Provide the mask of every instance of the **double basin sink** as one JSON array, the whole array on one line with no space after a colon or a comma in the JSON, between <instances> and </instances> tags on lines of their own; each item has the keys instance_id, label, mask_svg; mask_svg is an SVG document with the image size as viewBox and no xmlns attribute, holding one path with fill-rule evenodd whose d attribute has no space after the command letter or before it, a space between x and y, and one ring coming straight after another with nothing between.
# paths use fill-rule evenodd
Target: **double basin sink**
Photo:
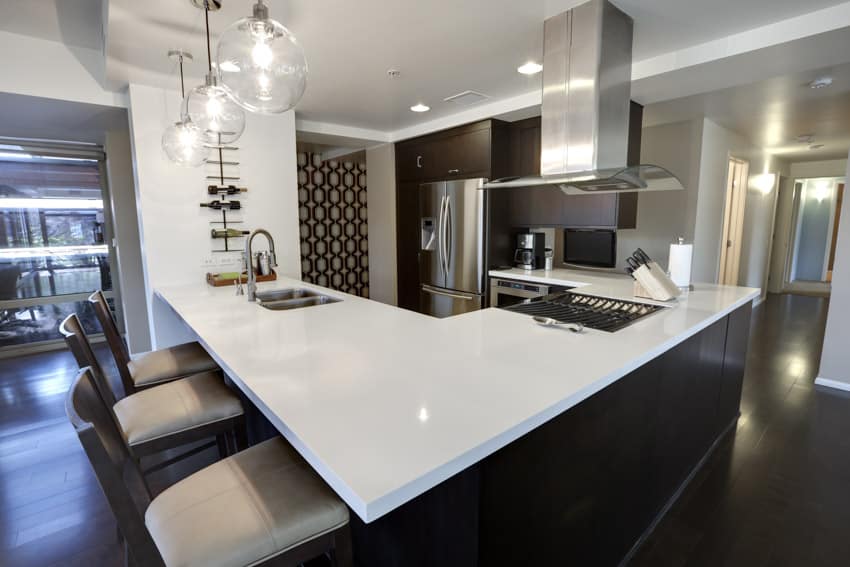
<instances>
[{"instance_id":1,"label":"double basin sink","mask_svg":"<svg viewBox=\"0 0 850 567\"><path fill-rule=\"evenodd\" d=\"M256 293L256 299L263 308L276 311L297 309L307 307L335 303L341 300L310 290L302 288L290 288L286 289L270 290Z\"/></svg>"}]
</instances>

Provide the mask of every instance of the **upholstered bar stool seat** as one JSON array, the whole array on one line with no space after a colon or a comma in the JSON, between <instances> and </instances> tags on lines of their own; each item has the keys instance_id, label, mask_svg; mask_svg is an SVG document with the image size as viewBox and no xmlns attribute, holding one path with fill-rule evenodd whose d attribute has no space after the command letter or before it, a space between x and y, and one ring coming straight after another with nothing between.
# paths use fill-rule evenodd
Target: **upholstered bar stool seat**
<instances>
[{"instance_id":1,"label":"upholstered bar stool seat","mask_svg":"<svg viewBox=\"0 0 850 567\"><path fill-rule=\"evenodd\" d=\"M155 388L143 390L117 401L112 408L129 445L133 446L148 442L157 438L235 418L243 414L243 408L239 400L223 382L218 372L207 372L193 375L182 380L165 383Z\"/></svg>"},{"instance_id":2,"label":"upholstered bar stool seat","mask_svg":"<svg viewBox=\"0 0 850 567\"><path fill-rule=\"evenodd\" d=\"M131 356L124 341L104 295L101 291L95 291L88 299L94 310L110 348L118 369L125 395L130 395L140 390L202 372L219 369L217 364L198 342L191 342Z\"/></svg>"},{"instance_id":3,"label":"upholstered bar stool seat","mask_svg":"<svg viewBox=\"0 0 850 567\"><path fill-rule=\"evenodd\" d=\"M279 437L257 445L192 474L151 499L150 491L138 490L144 483L142 472L123 439L91 368L85 367L70 388L66 410L94 470L127 545L129 564L141 567L220 567L259 566L294 567L322 555L330 556L334 567L350 567L352 563L348 509L291 446Z\"/></svg>"},{"instance_id":4,"label":"upholstered bar stool seat","mask_svg":"<svg viewBox=\"0 0 850 567\"><path fill-rule=\"evenodd\" d=\"M154 499L145 513L145 523L166 564L183 566L248 565L267 560L311 540L344 527L348 521L348 510L344 504L283 439L275 438L248 449L204 469L170 487Z\"/></svg>"},{"instance_id":5,"label":"upholstered bar stool seat","mask_svg":"<svg viewBox=\"0 0 850 567\"><path fill-rule=\"evenodd\" d=\"M127 368L134 385L138 389L190 375L218 369L218 366L198 342L190 342L171 347L139 354L132 356L127 364Z\"/></svg>"}]
</instances>

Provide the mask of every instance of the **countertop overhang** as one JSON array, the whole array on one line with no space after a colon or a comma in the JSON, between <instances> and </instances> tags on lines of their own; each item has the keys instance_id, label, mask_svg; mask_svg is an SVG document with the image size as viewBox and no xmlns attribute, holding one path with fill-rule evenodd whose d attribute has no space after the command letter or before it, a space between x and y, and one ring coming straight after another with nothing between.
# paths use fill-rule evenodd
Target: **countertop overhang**
<instances>
[{"instance_id":1,"label":"countertop overhang","mask_svg":"<svg viewBox=\"0 0 850 567\"><path fill-rule=\"evenodd\" d=\"M535 325L528 316L497 309L487 309L442 320L286 278L258 285L259 290L293 287L313 288L344 301L283 312L269 311L234 294L232 287L214 288L202 283L161 287L154 292L181 319L237 385L364 522L373 521L479 461L595 393L757 297L758 289L701 284L667 308L613 334L589 329L581 335ZM566 285L583 284L579 292L633 300L631 278L569 270L542 273L494 270L491 275Z\"/></svg>"}]
</instances>

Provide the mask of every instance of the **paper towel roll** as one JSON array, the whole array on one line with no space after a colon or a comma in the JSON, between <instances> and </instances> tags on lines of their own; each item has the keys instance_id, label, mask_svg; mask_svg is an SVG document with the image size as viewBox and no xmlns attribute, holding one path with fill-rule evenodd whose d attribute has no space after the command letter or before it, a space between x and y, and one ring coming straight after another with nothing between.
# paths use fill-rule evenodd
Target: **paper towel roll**
<instances>
[{"instance_id":1,"label":"paper towel roll","mask_svg":"<svg viewBox=\"0 0 850 567\"><path fill-rule=\"evenodd\" d=\"M691 282L691 272L693 249L693 244L679 244L675 243L670 245L668 271L673 282L679 287L683 288L689 286Z\"/></svg>"}]
</instances>

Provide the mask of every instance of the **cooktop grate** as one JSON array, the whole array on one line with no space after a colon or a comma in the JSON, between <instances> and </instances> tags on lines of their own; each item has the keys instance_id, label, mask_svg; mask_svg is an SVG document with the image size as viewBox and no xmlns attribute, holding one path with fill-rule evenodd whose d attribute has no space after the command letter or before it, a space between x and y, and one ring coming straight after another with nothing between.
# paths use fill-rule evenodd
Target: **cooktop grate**
<instances>
[{"instance_id":1,"label":"cooktop grate","mask_svg":"<svg viewBox=\"0 0 850 567\"><path fill-rule=\"evenodd\" d=\"M617 331L645 316L665 308L664 306L591 296L567 292L563 292L533 299L504 308L511 311L533 316L549 317L565 323L582 323L585 327L611 332Z\"/></svg>"}]
</instances>

